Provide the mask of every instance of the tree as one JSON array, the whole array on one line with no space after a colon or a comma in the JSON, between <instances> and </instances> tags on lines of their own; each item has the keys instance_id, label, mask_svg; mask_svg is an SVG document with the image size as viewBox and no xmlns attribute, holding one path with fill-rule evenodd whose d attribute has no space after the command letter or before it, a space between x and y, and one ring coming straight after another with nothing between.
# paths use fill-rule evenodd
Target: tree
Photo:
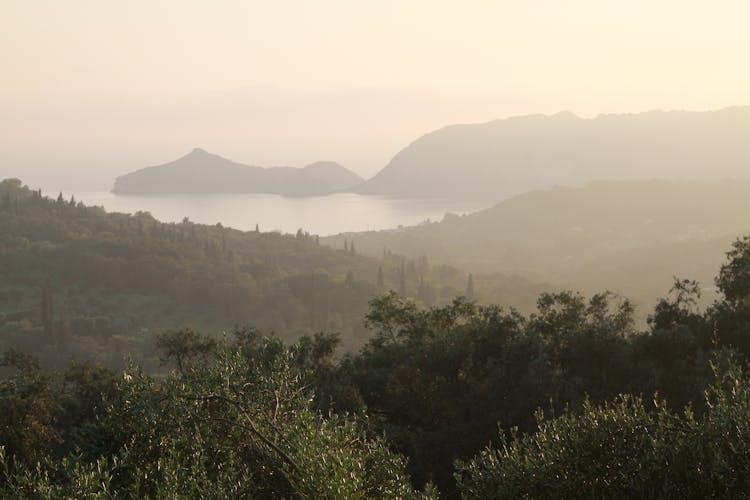
<instances>
[{"instance_id":1,"label":"tree","mask_svg":"<svg viewBox=\"0 0 750 500\"><path fill-rule=\"evenodd\" d=\"M731 360L728 366L720 370L714 365L715 381L705 392L703 409L698 409L698 418L691 407L677 413L670 412L666 403L656 398L647 407L642 399L623 395L601 405L586 402L580 414L568 411L555 419L546 419L541 412L537 412L537 431L526 435L511 431L500 435L500 446L490 446L467 463L460 463L456 477L464 498L603 498L732 498L744 496L750 486L750 425L750 380Z\"/></svg>"},{"instance_id":2,"label":"tree","mask_svg":"<svg viewBox=\"0 0 750 500\"><path fill-rule=\"evenodd\" d=\"M174 331L168 331L158 335L156 341L156 347L163 352L162 362L174 361L177 365L178 370L182 373L192 366L195 361L204 361L213 353L217 346L217 342L213 339L201 335L190 329L183 329Z\"/></svg>"},{"instance_id":3,"label":"tree","mask_svg":"<svg viewBox=\"0 0 750 500\"><path fill-rule=\"evenodd\" d=\"M12 372L0 381L0 449L4 448L9 455L28 464L33 464L46 454L50 446L60 442L60 435L55 427L56 417L59 401L51 377L43 373L36 358L11 350L0 355L0 369Z\"/></svg>"},{"instance_id":4,"label":"tree","mask_svg":"<svg viewBox=\"0 0 750 500\"><path fill-rule=\"evenodd\" d=\"M728 262L722 265L720 269L719 275L716 280L716 284L728 301L736 303L743 302L747 302L750 297L750 236L746 236L733 242L731 250L726 254Z\"/></svg>"},{"instance_id":5,"label":"tree","mask_svg":"<svg viewBox=\"0 0 750 500\"><path fill-rule=\"evenodd\" d=\"M686 322L691 315L695 314L698 301L701 295L700 285L697 281L691 280L674 278L674 282L670 292L673 299L663 298L658 301L653 314L648 317L648 323L655 329L662 329L673 328Z\"/></svg>"},{"instance_id":6,"label":"tree","mask_svg":"<svg viewBox=\"0 0 750 500\"><path fill-rule=\"evenodd\" d=\"M55 342L53 299L51 280L47 278L42 286L40 313L41 321L45 338L49 342Z\"/></svg>"},{"instance_id":7,"label":"tree","mask_svg":"<svg viewBox=\"0 0 750 500\"><path fill-rule=\"evenodd\" d=\"M318 332L313 337L303 336L297 343L298 349L297 362L303 369L311 371L314 378L318 379L323 376L326 376L333 372L335 365L335 352L341 341L339 334L333 334Z\"/></svg>"},{"instance_id":8,"label":"tree","mask_svg":"<svg viewBox=\"0 0 750 500\"><path fill-rule=\"evenodd\" d=\"M473 275L469 272L468 276L465 296L470 300L474 300L474 290Z\"/></svg>"},{"instance_id":9,"label":"tree","mask_svg":"<svg viewBox=\"0 0 750 500\"><path fill-rule=\"evenodd\" d=\"M115 393L99 416L91 422L105 446L100 456L87 457L84 453L72 453L57 461L48 455L36 465L15 464L0 445L0 495L4 498L34 497L67 498L109 497L118 498L421 498L410 486L403 458L389 451L383 439L369 436L357 421L317 413L312 406L314 394L306 384L308 370L324 366L336 338L323 337L289 348L272 339L258 339L252 352L237 346L223 346L209 362L196 364L190 371L173 373L158 381L132 366L116 382ZM6 429L38 432L46 427L0 426L0 433ZM0 410L9 400L28 406L35 399L0 398ZM4 422L16 414L0 412L0 421ZM23 385L13 384L6 387L14 391ZM0 395L7 388L0 382ZM36 446L49 443L43 438Z\"/></svg>"},{"instance_id":10,"label":"tree","mask_svg":"<svg viewBox=\"0 0 750 500\"><path fill-rule=\"evenodd\" d=\"M61 352L65 352L69 347L69 343L72 332L71 329L67 297L63 298L63 305L61 308L60 318L55 328L56 338L56 346Z\"/></svg>"},{"instance_id":11,"label":"tree","mask_svg":"<svg viewBox=\"0 0 750 500\"><path fill-rule=\"evenodd\" d=\"M11 213L12 211L13 206L11 198L10 192L6 192L3 197L3 203L2 207L5 212Z\"/></svg>"},{"instance_id":12,"label":"tree","mask_svg":"<svg viewBox=\"0 0 750 500\"><path fill-rule=\"evenodd\" d=\"M384 287L384 278L382 265L378 266L377 284L378 289L382 290Z\"/></svg>"},{"instance_id":13,"label":"tree","mask_svg":"<svg viewBox=\"0 0 750 500\"><path fill-rule=\"evenodd\" d=\"M402 259L401 263L399 281L399 292L402 296L406 296L407 289L406 288L406 282L405 263L403 259Z\"/></svg>"}]
</instances>

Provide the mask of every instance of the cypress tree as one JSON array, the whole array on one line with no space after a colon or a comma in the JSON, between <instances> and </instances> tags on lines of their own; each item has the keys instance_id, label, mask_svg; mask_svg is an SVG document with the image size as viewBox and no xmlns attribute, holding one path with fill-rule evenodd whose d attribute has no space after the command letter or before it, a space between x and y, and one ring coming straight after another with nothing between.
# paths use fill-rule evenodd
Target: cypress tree
<instances>
[{"instance_id":1,"label":"cypress tree","mask_svg":"<svg viewBox=\"0 0 750 500\"><path fill-rule=\"evenodd\" d=\"M400 286L399 291L400 295L405 296L406 296L406 287L405 264L403 258L401 262L400 275Z\"/></svg>"},{"instance_id":2,"label":"cypress tree","mask_svg":"<svg viewBox=\"0 0 750 500\"><path fill-rule=\"evenodd\" d=\"M316 328L316 308L315 297L316 299L315 288L316 285L315 280L315 273L314 270L311 274L310 289L310 294L309 298L310 302L310 316L311 328L314 329Z\"/></svg>"},{"instance_id":3,"label":"cypress tree","mask_svg":"<svg viewBox=\"0 0 750 500\"><path fill-rule=\"evenodd\" d=\"M418 277L417 269L414 261L410 260L406 268L406 275L408 279L416 281Z\"/></svg>"},{"instance_id":4,"label":"cypress tree","mask_svg":"<svg viewBox=\"0 0 750 500\"><path fill-rule=\"evenodd\" d=\"M384 287L384 278L382 265L378 267L378 269L377 284L378 288L382 290Z\"/></svg>"},{"instance_id":5,"label":"cypress tree","mask_svg":"<svg viewBox=\"0 0 750 500\"><path fill-rule=\"evenodd\" d=\"M65 351L68 347L69 339L71 335L71 328L68 311L67 302L67 298L64 298L64 303L61 309L60 319L57 326L55 339L57 347L62 351Z\"/></svg>"},{"instance_id":6,"label":"cypress tree","mask_svg":"<svg viewBox=\"0 0 750 500\"><path fill-rule=\"evenodd\" d=\"M50 279L48 278L42 286L41 309L41 320L45 337L48 341L52 341L54 338L53 300Z\"/></svg>"},{"instance_id":7,"label":"cypress tree","mask_svg":"<svg viewBox=\"0 0 750 500\"><path fill-rule=\"evenodd\" d=\"M473 300L474 298L474 290L473 275L470 273L467 280L466 294L465 294L468 299Z\"/></svg>"}]
</instances>

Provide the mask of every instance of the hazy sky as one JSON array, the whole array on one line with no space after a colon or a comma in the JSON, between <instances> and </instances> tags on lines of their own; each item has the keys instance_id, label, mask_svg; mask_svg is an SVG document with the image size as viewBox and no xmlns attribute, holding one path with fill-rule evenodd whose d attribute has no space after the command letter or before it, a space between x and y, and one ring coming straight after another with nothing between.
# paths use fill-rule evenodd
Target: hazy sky
<instances>
[{"instance_id":1,"label":"hazy sky","mask_svg":"<svg viewBox=\"0 0 750 500\"><path fill-rule=\"evenodd\" d=\"M485 121L510 115L567 110L588 116L603 112L632 112L656 108L703 110L750 103L750 28L750 1L633 0L483 1L398 0L210 1L0 0L0 177L15 176L33 181L46 175L76 183L108 186L113 176L138 167L168 161L198 146L239 161L261 165L302 165L320 159L333 159L367 176L376 172L401 148L426 131L451 123Z\"/></svg>"}]
</instances>

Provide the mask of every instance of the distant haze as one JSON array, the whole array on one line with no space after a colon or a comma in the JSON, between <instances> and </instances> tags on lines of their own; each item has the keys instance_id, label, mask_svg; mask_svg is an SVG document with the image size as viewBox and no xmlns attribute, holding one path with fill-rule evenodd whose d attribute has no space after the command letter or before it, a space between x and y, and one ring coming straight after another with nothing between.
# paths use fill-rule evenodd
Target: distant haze
<instances>
[{"instance_id":1,"label":"distant haze","mask_svg":"<svg viewBox=\"0 0 750 500\"><path fill-rule=\"evenodd\" d=\"M449 126L424 135L399 152L381 172L354 190L361 193L406 196L448 196L495 195L500 197L557 185L570 186L597 179L675 179L748 178L750 162L750 106L728 108L712 112L651 112L636 114L602 115L594 119L582 119L570 113L524 116L478 124Z\"/></svg>"},{"instance_id":2,"label":"distant haze","mask_svg":"<svg viewBox=\"0 0 750 500\"><path fill-rule=\"evenodd\" d=\"M603 112L635 112L653 109L707 110L750 103L750 69L745 60L750 41L750 4L743 2L603 2L596 0L564 2L493 2L402 1L354 2L342 0L258 2L188 2L173 0L118 3L77 0L58 2L6 0L0 6L0 60L3 69L0 90L0 177L18 176L32 183L42 180L107 187L116 176L144 166L166 162L198 146L247 164L300 166L320 160L334 160L368 178L385 165L396 152L424 133L452 123L473 123L522 114L568 110L587 118Z\"/></svg>"}]
</instances>

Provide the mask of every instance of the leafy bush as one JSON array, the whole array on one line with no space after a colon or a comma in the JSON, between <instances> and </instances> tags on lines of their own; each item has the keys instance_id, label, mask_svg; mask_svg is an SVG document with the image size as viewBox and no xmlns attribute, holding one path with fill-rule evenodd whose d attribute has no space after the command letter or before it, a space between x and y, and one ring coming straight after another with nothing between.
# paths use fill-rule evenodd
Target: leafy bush
<instances>
[{"instance_id":1,"label":"leafy bush","mask_svg":"<svg viewBox=\"0 0 750 500\"><path fill-rule=\"evenodd\" d=\"M721 371L716 367L716 381L705 393L705 414L698 420L689 407L681 413L671 413L663 402L654 401L654 408L647 408L642 399L623 395L612 402L596 406L586 402L581 413L568 413L547 421L539 412L537 431L524 436L512 430L504 436L499 447L490 446L468 463L458 463L457 482L464 498L564 498L569 497L608 498L734 498L746 496L750 488L750 379L733 363Z\"/></svg>"},{"instance_id":2,"label":"leafy bush","mask_svg":"<svg viewBox=\"0 0 750 500\"><path fill-rule=\"evenodd\" d=\"M298 347L288 348L273 340L257 338L253 357L246 356L242 345L222 346L210 362L187 364L160 382L132 366L116 383L116 390L109 404L88 422L89 431L95 431L103 448L73 453L56 462L49 457L19 462L18 450L3 450L1 456L5 478L0 489L2 496L26 496L32 493L53 496L109 495L144 498L204 497L213 498L414 498L403 458L390 452L382 439L369 437L357 421L333 416L324 417L311 408L313 394L304 382L306 375L300 368Z\"/></svg>"}]
</instances>

